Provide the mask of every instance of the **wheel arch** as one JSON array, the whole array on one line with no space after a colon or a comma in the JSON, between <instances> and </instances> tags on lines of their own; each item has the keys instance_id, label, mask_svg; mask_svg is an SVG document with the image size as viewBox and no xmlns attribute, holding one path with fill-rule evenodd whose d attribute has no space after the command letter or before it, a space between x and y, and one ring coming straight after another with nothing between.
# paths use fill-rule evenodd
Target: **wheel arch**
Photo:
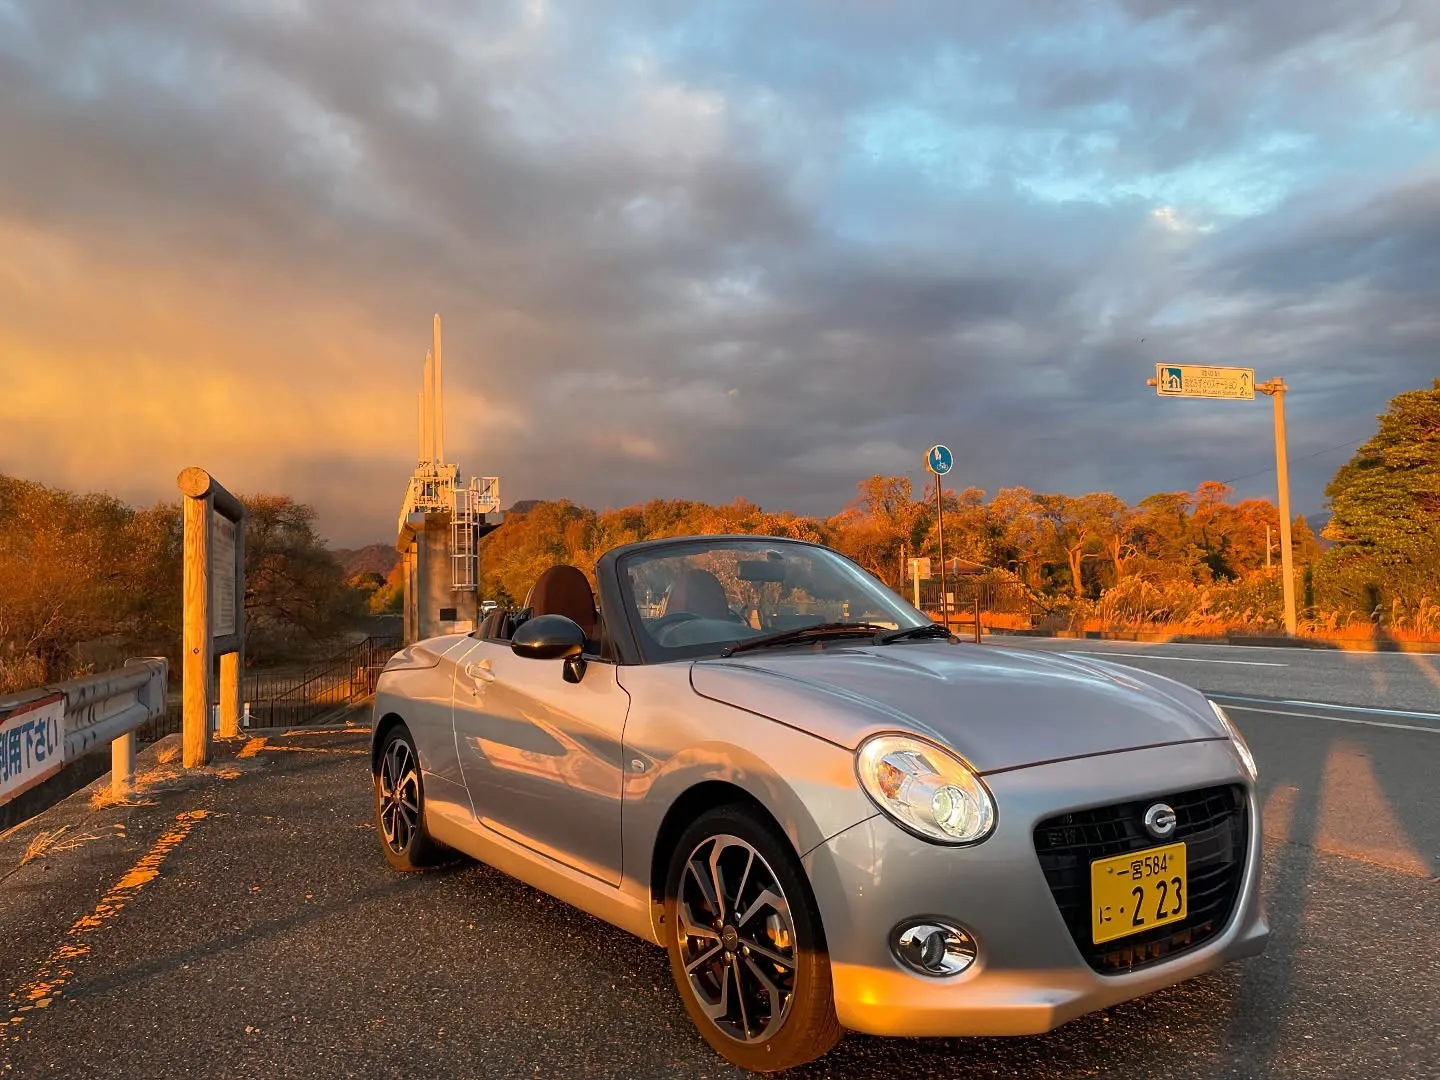
<instances>
[{"instance_id":1,"label":"wheel arch","mask_svg":"<svg viewBox=\"0 0 1440 1080\"><path fill-rule=\"evenodd\" d=\"M372 777L379 773L381 751L390 733L398 728L405 728L408 733L409 728L404 719L397 712L389 711L384 714L376 724L371 742L370 755L370 764Z\"/></svg>"},{"instance_id":2,"label":"wheel arch","mask_svg":"<svg viewBox=\"0 0 1440 1080\"><path fill-rule=\"evenodd\" d=\"M686 789L671 805L662 820L651 851L649 873L649 892L652 909L662 905L666 877L676 845L687 827L704 813L723 806L742 805L757 813L783 838L789 839L782 824L760 799L742 787L727 780L706 779Z\"/></svg>"}]
</instances>

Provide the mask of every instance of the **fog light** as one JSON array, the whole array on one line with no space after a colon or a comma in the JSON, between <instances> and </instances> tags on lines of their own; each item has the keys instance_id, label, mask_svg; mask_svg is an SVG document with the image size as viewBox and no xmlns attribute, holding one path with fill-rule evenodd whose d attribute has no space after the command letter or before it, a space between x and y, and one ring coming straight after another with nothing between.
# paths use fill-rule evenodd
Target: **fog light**
<instances>
[{"instance_id":1,"label":"fog light","mask_svg":"<svg viewBox=\"0 0 1440 1080\"><path fill-rule=\"evenodd\" d=\"M920 974L935 977L945 977L957 975L968 969L976 959L978 951L974 938L963 929L933 920L903 923L891 934L891 948L896 957L907 967Z\"/></svg>"}]
</instances>

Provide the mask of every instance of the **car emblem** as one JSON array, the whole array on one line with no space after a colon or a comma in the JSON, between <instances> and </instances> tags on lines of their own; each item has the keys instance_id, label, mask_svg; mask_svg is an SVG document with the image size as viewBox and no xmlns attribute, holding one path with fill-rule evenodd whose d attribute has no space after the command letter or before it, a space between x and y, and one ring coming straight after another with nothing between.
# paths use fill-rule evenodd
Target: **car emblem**
<instances>
[{"instance_id":1,"label":"car emblem","mask_svg":"<svg viewBox=\"0 0 1440 1080\"><path fill-rule=\"evenodd\" d=\"M1177 824L1176 814L1172 807L1163 803L1158 803L1149 807L1145 813L1143 821L1146 829L1156 839L1165 839L1170 837L1175 831Z\"/></svg>"}]
</instances>

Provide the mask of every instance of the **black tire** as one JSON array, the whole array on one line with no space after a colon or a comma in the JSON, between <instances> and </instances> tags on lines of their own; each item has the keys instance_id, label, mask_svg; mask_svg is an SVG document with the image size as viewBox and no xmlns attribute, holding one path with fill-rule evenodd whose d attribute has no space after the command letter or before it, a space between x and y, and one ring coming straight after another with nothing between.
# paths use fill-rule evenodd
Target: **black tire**
<instances>
[{"instance_id":1,"label":"black tire","mask_svg":"<svg viewBox=\"0 0 1440 1080\"><path fill-rule=\"evenodd\" d=\"M398 871L413 872L435 865L443 859L446 849L431 837L425 824L423 784L417 751L408 729L402 725L391 730L385 737L373 781L376 829L387 861ZM398 791L395 774L398 770Z\"/></svg>"},{"instance_id":2,"label":"black tire","mask_svg":"<svg viewBox=\"0 0 1440 1080\"><path fill-rule=\"evenodd\" d=\"M666 940L672 974L688 1014L710 1046L731 1063L754 1072L775 1072L803 1064L826 1054L843 1035L834 1010L832 978L822 925L806 876L790 844L764 815L749 806L731 805L708 811L685 830L672 853L664 893ZM710 896L717 892L731 898L707 909ZM773 1005L777 990L781 1003L778 1018ZM784 909L763 898L767 891ZM707 887L700 870L709 871Z\"/></svg>"}]
</instances>

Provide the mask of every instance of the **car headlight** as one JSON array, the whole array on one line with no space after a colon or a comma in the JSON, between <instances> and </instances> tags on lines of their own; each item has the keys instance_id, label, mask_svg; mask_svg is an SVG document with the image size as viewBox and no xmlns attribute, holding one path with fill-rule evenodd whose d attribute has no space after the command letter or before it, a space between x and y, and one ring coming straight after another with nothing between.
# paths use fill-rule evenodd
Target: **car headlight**
<instances>
[{"instance_id":1,"label":"car headlight","mask_svg":"<svg viewBox=\"0 0 1440 1080\"><path fill-rule=\"evenodd\" d=\"M1211 699L1209 704L1234 744L1245 767L1252 780L1258 779L1258 768L1254 758L1245 740L1221 706Z\"/></svg>"},{"instance_id":2,"label":"car headlight","mask_svg":"<svg viewBox=\"0 0 1440 1080\"><path fill-rule=\"evenodd\" d=\"M867 739L857 751L857 772L863 788L876 805L900 826L928 841L955 845L976 843L986 838L993 829L996 816L994 802L983 782L963 760L929 742L904 735L882 734Z\"/></svg>"}]
</instances>

